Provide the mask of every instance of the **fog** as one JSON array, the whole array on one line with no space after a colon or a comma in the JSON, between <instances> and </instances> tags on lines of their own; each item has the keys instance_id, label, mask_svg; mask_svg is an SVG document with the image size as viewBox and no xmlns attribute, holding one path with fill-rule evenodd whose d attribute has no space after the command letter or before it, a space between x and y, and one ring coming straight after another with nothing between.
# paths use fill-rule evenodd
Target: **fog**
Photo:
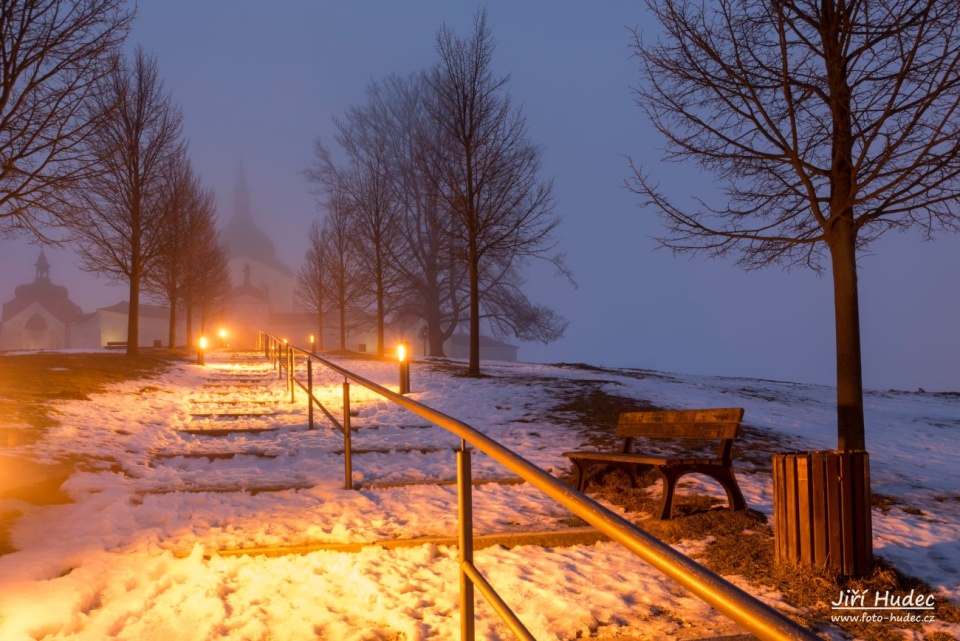
<instances>
[{"instance_id":1,"label":"fog","mask_svg":"<svg viewBox=\"0 0 960 641\"><path fill-rule=\"evenodd\" d=\"M486 5L496 42L495 69L511 76L509 87L516 104L523 105L532 139L543 146L544 175L555 180L556 211L564 218L558 237L579 285L575 289L544 266L532 266L527 290L536 301L554 307L571 321L565 338L550 345L521 344L520 359L545 362L574 361L652 369L834 384L832 280L805 270L744 272L727 261L677 256L654 247L663 227L654 211L641 211L623 183L629 172L625 155L653 170L667 186L707 194L713 180L691 167L659 166L660 142L633 101L631 87L639 78L627 27L643 25L646 15L638 3L512 2L495 0ZM295 271L305 250L305 229L318 214L309 186L299 172L311 162L314 139L332 142L332 118L364 100L364 88L370 80L425 69L435 61L434 35L444 21L465 36L469 31L475 5L434 1L354 3L142 0L129 46L140 44L156 56L166 85L183 110L193 163L206 184L217 193L221 221L232 214L232 192L241 163L246 172L255 220L272 236L282 260ZM960 266L960 238L951 235L926 244L913 234L887 235L861 257L861 307L865 385L872 388L960 390L960 304L956 284ZM87 312L126 299L125 289L80 272L69 249L47 249L53 283L69 287L71 298ZM0 243L0 301L11 300L15 285L32 281L38 248L23 241Z\"/></svg>"}]
</instances>

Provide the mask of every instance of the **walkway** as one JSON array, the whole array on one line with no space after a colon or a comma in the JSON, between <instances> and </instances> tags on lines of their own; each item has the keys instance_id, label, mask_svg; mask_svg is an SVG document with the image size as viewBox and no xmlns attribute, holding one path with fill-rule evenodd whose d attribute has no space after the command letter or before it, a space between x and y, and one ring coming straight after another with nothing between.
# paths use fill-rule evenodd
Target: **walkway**
<instances>
[{"instance_id":1,"label":"walkway","mask_svg":"<svg viewBox=\"0 0 960 641\"><path fill-rule=\"evenodd\" d=\"M189 362L152 381L131 381L91 400L58 403L59 426L30 452L37 461L74 459L75 467L63 487L73 503L22 508L13 533L13 552L0 555L0 639L44 638L75 641L108 638L183 640L206 639L453 639L458 631L457 550L452 546L456 525L456 489L452 484L455 438L356 389L353 398L354 479L360 490L344 491L342 437L317 414L317 429L309 430L303 392L292 404L283 380L259 354L213 352L203 368ZM477 553L478 565L539 640L599 636L703 639L735 634L739 629L618 546L607 543L568 546L598 538L561 508L526 485L516 483L478 455L474 468L481 483L474 489L474 531L489 547ZM500 386L488 379L490 399L460 409L467 420L482 423L498 439L524 449L524 456L548 460L580 437L537 419L545 403L536 386ZM478 605L477 638L491 641L512 638L482 602ZM343 380L317 373L317 394L337 413ZM429 383L449 399L462 380L439 373ZM394 370L372 361L363 373L382 382Z\"/></svg>"}]
</instances>

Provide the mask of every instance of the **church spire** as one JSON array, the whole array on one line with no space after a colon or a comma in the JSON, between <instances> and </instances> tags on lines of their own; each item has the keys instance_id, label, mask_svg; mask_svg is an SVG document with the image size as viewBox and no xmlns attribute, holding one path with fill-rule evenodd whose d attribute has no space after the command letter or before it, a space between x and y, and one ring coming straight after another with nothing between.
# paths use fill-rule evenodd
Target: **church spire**
<instances>
[{"instance_id":1,"label":"church spire","mask_svg":"<svg viewBox=\"0 0 960 641\"><path fill-rule=\"evenodd\" d=\"M234 191L234 210L233 217L239 221L245 221L252 220L249 189L247 185L244 166L241 159L237 182Z\"/></svg>"},{"instance_id":2,"label":"church spire","mask_svg":"<svg viewBox=\"0 0 960 641\"><path fill-rule=\"evenodd\" d=\"M43 248L41 248L37 261L35 264L36 270L36 281L44 280L49 281L50 277L49 273L50 269L50 265L45 255Z\"/></svg>"}]
</instances>

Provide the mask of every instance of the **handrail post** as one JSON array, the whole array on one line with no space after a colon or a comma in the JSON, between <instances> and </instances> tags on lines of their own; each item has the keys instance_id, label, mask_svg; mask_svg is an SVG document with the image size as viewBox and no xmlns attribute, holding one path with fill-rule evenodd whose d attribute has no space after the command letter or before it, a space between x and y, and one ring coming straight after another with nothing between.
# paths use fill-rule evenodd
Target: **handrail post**
<instances>
[{"instance_id":1,"label":"handrail post","mask_svg":"<svg viewBox=\"0 0 960 641\"><path fill-rule=\"evenodd\" d=\"M475 641L474 586L464 570L464 566L473 564L472 488L470 451L467 447L466 441L462 440L460 449L456 451L458 493L459 559L461 635L461 641Z\"/></svg>"},{"instance_id":2,"label":"handrail post","mask_svg":"<svg viewBox=\"0 0 960 641\"><path fill-rule=\"evenodd\" d=\"M292 346L288 350L288 384L290 391L290 402L295 404L295 388L296 384L295 377L295 353Z\"/></svg>"},{"instance_id":3,"label":"handrail post","mask_svg":"<svg viewBox=\"0 0 960 641\"><path fill-rule=\"evenodd\" d=\"M312 363L312 359L308 357L307 360L307 385L308 407L308 419L309 429L312 430L315 428L314 423L314 405L313 386Z\"/></svg>"},{"instance_id":4,"label":"handrail post","mask_svg":"<svg viewBox=\"0 0 960 641\"><path fill-rule=\"evenodd\" d=\"M352 455L350 415L350 386L349 382L345 377L343 385L343 418L344 444L345 490L353 490L352 475Z\"/></svg>"}]
</instances>

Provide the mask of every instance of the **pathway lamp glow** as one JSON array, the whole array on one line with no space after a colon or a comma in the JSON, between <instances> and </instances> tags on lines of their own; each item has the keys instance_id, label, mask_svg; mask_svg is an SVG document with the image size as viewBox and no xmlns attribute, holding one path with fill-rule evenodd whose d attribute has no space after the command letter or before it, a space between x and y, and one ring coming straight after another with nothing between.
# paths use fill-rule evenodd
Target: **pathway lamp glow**
<instances>
[{"instance_id":1,"label":"pathway lamp glow","mask_svg":"<svg viewBox=\"0 0 960 641\"><path fill-rule=\"evenodd\" d=\"M197 361L199 365L205 365L205 357L204 353L207 348L207 340L205 336L201 336L199 339L198 344Z\"/></svg>"},{"instance_id":2,"label":"pathway lamp glow","mask_svg":"<svg viewBox=\"0 0 960 641\"><path fill-rule=\"evenodd\" d=\"M315 349L315 335L310 333L309 337L310 349L311 354L316 354Z\"/></svg>"},{"instance_id":3,"label":"pathway lamp glow","mask_svg":"<svg viewBox=\"0 0 960 641\"><path fill-rule=\"evenodd\" d=\"M224 348L226 345L227 330L225 328L221 328L219 331L220 344L220 348Z\"/></svg>"},{"instance_id":4,"label":"pathway lamp glow","mask_svg":"<svg viewBox=\"0 0 960 641\"><path fill-rule=\"evenodd\" d=\"M409 350L409 344L404 341L399 344L397 350L397 356L399 364L399 393L402 395L408 394L410 390Z\"/></svg>"}]
</instances>

